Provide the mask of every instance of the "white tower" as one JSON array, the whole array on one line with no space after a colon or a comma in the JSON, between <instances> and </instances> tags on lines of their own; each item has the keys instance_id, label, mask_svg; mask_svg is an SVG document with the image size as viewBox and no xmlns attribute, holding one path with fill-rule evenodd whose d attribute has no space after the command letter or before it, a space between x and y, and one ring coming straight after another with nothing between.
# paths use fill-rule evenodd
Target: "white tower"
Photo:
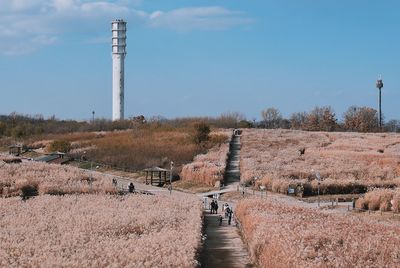
<instances>
[{"instance_id":1,"label":"white tower","mask_svg":"<svg viewBox=\"0 0 400 268\"><path fill-rule=\"evenodd\" d=\"M113 96L112 119L113 121L120 120L124 120L124 64L126 53L126 22L121 19L117 19L112 21L112 55L113 65L112 69L113 77L112 86Z\"/></svg>"}]
</instances>

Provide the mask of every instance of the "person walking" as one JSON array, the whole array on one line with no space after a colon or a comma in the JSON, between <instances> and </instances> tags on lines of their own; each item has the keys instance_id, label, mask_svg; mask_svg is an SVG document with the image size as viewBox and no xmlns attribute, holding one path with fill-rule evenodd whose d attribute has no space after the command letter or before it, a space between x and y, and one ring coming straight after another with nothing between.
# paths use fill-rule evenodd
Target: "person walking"
<instances>
[{"instance_id":1,"label":"person walking","mask_svg":"<svg viewBox=\"0 0 400 268\"><path fill-rule=\"evenodd\" d=\"M128 189L129 193L133 193L135 189L134 184L131 182L128 187Z\"/></svg>"},{"instance_id":2,"label":"person walking","mask_svg":"<svg viewBox=\"0 0 400 268\"><path fill-rule=\"evenodd\" d=\"M228 218L228 225L231 225L231 222L233 213L232 209L229 209Z\"/></svg>"},{"instance_id":3,"label":"person walking","mask_svg":"<svg viewBox=\"0 0 400 268\"><path fill-rule=\"evenodd\" d=\"M218 214L218 203L219 202L215 201L215 213ZM222 216L221 215L221 217L222 217Z\"/></svg>"},{"instance_id":4,"label":"person walking","mask_svg":"<svg viewBox=\"0 0 400 268\"><path fill-rule=\"evenodd\" d=\"M212 214L214 214L215 205L214 200L212 200L210 206L211 215Z\"/></svg>"},{"instance_id":5,"label":"person walking","mask_svg":"<svg viewBox=\"0 0 400 268\"><path fill-rule=\"evenodd\" d=\"M225 213L224 214L224 218L227 218L227 214L228 216L227 212L228 208L229 208L229 204L227 203L226 202L223 206L223 210Z\"/></svg>"},{"instance_id":6,"label":"person walking","mask_svg":"<svg viewBox=\"0 0 400 268\"><path fill-rule=\"evenodd\" d=\"M229 205L227 208L226 206L225 213L225 218L229 217L229 213L230 211Z\"/></svg>"}]
</instances>

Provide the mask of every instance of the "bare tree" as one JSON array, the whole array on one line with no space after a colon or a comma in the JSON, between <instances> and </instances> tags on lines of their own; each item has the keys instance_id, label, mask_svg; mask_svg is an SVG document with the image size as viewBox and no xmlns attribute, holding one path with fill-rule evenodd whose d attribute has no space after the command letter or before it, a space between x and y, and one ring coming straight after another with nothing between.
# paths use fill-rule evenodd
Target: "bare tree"
<instances>
[{"instance_id":1,"label":"bare tree","mask_svg":"<svg viewBox=\"0 0 400 268\"><path fill-rule=\"evenodd\" d=\"M305 124L307 117L308 116L306 112L297 112L292 114L290 120L291 128L294 129L302 129L305 125Z\"/></svg>"},{"instance_id":2,"label":"bare tree","mask_svg":"<svg viewBox=\"0 0 400 268\"><path fill-rule=\"evenodd\" d=\"M400 132L400 121L398 120L391 120L387 122L384 127L385 131L390 132Z\"/></svg>"},{"instance_id":3,"label":"bare tree","mask_svg":"<svg viewBox=\"0 0 400 268\"><path fill-rule=\"evenodd\" d=\"M282 116L279 110L273 107L271 107L262 111L261 113L265 127L266 128L277 128L279 127L282 120Z\"/></svg>"},{"instance_id":4,"label":"bare tree","mask_svg":"<svg viewBox=\"0 0 400 268\"><path fill-rule=\"evenodd\" d=\"M220 127L239 127L239 122L246 120L244 114L237 112L228 112L222 114L218 117L215 119L217 120Z\"/></svg>"}]
</instances>

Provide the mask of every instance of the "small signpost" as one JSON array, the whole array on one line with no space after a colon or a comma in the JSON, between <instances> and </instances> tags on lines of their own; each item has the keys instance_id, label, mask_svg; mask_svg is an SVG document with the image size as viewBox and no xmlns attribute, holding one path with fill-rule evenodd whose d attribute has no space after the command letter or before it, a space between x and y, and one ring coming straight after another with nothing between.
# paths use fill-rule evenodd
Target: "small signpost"
<instances>
[{"instance_id":1,"label":"small signpost","mask_svg":"<svg viewBox=\"0 0 400 268\"><path fill-rule=\"evenodd\" d=\"M316 172L315 175L318 181L318 207L320 207L320 187L321 177L319 172Z\"/></svg>"},{"instance_id":2,"label":"small signpost","mask_svg":"<svg viewBox=\"0 0 400 268\"><path fill-rule=\"evenodd\" d=\"M207 209L208 205L208 197L204 196L203 199L204 209Z\"/></svg>"},{"instance_id":3,"label":"small signpost","mask_svg":"<svg viewBox=\"0 0 400 268\"><path fill-rule=\"evenodd\" d=\"M266 194L266 186L262 185L260 187L261 197L263 197L263 192L264 190Z\"/></svg>"}]
</instances>

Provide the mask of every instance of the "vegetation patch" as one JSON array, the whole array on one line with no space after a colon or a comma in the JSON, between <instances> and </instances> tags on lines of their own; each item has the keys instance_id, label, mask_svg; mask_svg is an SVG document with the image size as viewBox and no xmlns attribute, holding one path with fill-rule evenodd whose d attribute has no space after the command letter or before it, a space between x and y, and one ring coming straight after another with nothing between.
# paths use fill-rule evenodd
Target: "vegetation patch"
<instances>
[{"instance_id":1,"label":"vegetation patch","mask_svg":"<svg viewBox=\"0 0 400 268\"><path fill-rule=\"evenodd\" d=\"M183 166L182 170L181 175L182 180L187 181L191 181L207 185L212 187L218 182L223 182L226 167L229 149L229 144L227 138L224 143L209 150L207 153L203 154L197 155L192 163Z\"/></svg>"},{"instance_id":2,"label":"vegetation patch","mask_svg":"<svg viewBox=\"0 0 400 268\"><path fill-rule=\"evenodd\" d=\"M201 237L202 215L201 202L195 197L178 195L170 196L158 196L138 195L116 196L96 194L92 195L40 196L22 202L19 198L0 198L0 242L0 267L106 267L110 266L121 267L197 267L196 253L200 245Z\"/></svg>"},{"instance_id":3,"label":"vegetation patch","mask_svg":"<svg viewBox=\"0 0 400 268\"><path fill-rule=\"evenodd\" d=\"M359 194L364 193L373 188L394 188L400 185L400 170L399 166L400 148L399 141L400 135L394 133L376 134L350 133L311 132L288 130L244 130L242 135L241 162L241 182L258 186L263 185L270 191L286 194L289 189L294 189L296 194L303 196L313 196L319 193L324 195L343 194Z\"/></svg>"},{"instance_id":4,"label":"vegetation patch","mask_svg":"<svg viewBox=\"0 0 400 268\"><path fill-rule=\"evenodd\" d=\"M385 222L359 217L355 215L325 213L316 209L304 208L292 203L288 204L272 199L249 199L241 200L236 209L236 215L241 224L244 236L249 246L253 259L258 263L259 267L364 267L368 266L375 267L398 267L400 263L400 228L397 222Z\"/></svg>"}]
</instances>

